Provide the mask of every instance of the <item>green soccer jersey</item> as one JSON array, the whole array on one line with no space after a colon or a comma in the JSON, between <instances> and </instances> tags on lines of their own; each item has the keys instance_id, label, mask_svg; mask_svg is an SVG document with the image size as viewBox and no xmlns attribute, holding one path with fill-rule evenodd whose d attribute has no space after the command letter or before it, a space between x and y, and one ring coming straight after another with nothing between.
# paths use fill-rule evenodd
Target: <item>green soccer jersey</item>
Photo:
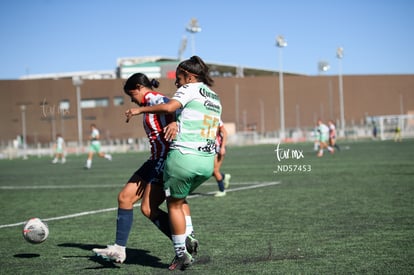
<instances>
[{"instance_id":1,"label":"green soccer jersey","mask_svg":"<svg viewBox=\"0 0 414 275\"><path fill-rule=\"evenodd\" d=\"M201 82L185 84L178 89L173 98L181 103L183 108L177 117L177 121L179 129L177 136L170 148L180 150L183 154L211 155L215 155L215 140L221 116L222 108L218 95L207 86Z\"/></svg>"}]
</instances>

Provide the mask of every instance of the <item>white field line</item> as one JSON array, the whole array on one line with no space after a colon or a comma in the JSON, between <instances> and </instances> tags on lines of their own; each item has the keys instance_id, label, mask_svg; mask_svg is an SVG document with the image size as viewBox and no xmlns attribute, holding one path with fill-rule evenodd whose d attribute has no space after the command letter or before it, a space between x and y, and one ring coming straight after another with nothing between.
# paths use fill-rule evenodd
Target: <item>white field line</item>
<instances>
[{"instance_id":1,"label":"white field line","mask_svg":"<svg viewBox=\"0 0 414 275\"><path fill-rule=\"evenodd\" d=\"M50 185L28 186L0 186L0 190L31 190L52 189L77 189L86 188L84 189L91 188L110 188L117 187L122 188L124 184L100 184L98 185ZM206 185L217 185L217 183L215 182L207 182L202 184L205 186ZM252 183L237 183L237 185L249 185Z\"/></svg>"},{"instance_id":2,"label":"white field line","mask_svg":"<svg viewBox=\"0 0 414 275\"><path fill-rule=\"evenodd\" d=\"M104 185L49 185L29 186L0 186L0 190L27 190L48 189L71 189L90 188L104 188L117 187L121 187L124 185L120 185L110 184L112 185L106 184L108 185L102 184Z\"/></svg>"},{"instance_id":3,"label":"white field line","mask_svg":"<svg viewBox=\"0 0 414 275\"><path fill-rule=\"evenodd\" d=\"M116 207L112 207L114 208L110 208L88 211L73 214L56 217L41 219L44 221L49 221L66 219L79 217L82 216L95 214L113 211L115 211L119 208ZM281 184L280 183L282 182L267 182L259 183L261 182L257 182L252 185L244 186L236 188L227 189L226 192L233 192L245 190L258 188ZM25 221L21 222L15 223L14 224L10 224L0 225L0 229L5 228L19 226L24 225ZM201 197L206 195L211 195L216 193L216 191L212 191L214 192L210 192L201 194L197 194L191 195L187 197L188 199L192 198ZM138 207L142 204L138 203L133 205L135 206L133 207ZM75 187L78 188L78 186ZM94 186L97 187L99 186Z\"/></svg>"}]
</instances>

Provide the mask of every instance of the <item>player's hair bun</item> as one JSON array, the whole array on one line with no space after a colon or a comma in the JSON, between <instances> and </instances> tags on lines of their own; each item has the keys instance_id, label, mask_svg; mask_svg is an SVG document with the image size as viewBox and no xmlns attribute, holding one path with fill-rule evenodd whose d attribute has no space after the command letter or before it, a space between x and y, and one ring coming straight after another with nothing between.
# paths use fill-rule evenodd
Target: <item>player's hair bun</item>
<instances>
[{"instance_id":1,"label":"player's hair bun","mask_svg":"<svg viewBox=\"0 0 414 275\"><path fill-rule=\"evenodd\" d=\"M155 79L153 79L151 80L151 84L154 88L158 88L160 83L158 83L160 82Z\"/></svg>"}]
</instances>

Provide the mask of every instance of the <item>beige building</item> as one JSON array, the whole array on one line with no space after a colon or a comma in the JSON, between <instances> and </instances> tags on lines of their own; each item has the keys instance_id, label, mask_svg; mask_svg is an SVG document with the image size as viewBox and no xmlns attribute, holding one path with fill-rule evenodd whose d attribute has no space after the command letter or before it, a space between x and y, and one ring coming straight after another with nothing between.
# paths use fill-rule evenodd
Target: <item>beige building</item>
<instances>
[{"instance_id":1,"label":"beige building","mask_svg":"<svg viewBox=\"0 0 414 275\"><path fill-rule=\"evenodd\" d=\"M0 81L0 119L1 123L0 142L4 146L23 132L23 123L25 124L26 138L28 146L36 144L49 144L57 133L61 133L68 142L76 142L78 138L78 127L76 87L72 84L72 79L8 80ZM280 130L279 87L278 74L268 76L222 77L215 78L215 89L220 95L223 107L223 121L229 123L234 123L236 131L255 131L259 133L275 134ZM346 126L364 125L368 116L406 114L414 110L414 75L344 75L343 80L344 108ZM80 88L81 99L82 135L85 144L89 133L89 125L94 122L101 131L103 139L110 141L145 137L140 117L136 117L129 123L125 123L124 113L126 109L134 106L124 94L122 89L125 79L84 80ZM284 78L285 124L287 135L291 134L292 129L312 129L317 118L325 120L332 119L339 122L340 117L338 76L303 76L285 74ZM174 79L161 78L159 90L170 97L175 90Z\"/></svg>"}]
</instances>

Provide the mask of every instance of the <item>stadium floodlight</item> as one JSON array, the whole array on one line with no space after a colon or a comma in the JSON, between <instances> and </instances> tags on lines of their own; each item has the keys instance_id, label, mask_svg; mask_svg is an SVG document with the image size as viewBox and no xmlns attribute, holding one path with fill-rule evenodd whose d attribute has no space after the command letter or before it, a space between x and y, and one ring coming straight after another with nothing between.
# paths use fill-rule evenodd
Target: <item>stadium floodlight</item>
<instances>
[{"instance_id":1,"label":"stadium floodlight","mask_svg":"<svg viewBox=\"0 0 414 275\"><path fill-rule=\"evenodd\" d=\"M345 126L344 103L343 88L342 69L342 59L344 55L344 51L343 47L338 47L336 52L336 56L338 59L338 70L339 86L339 90L340 108L340 112L341 132L343 136L345 133Z\"/></svg>"},{"instance_id":2,"label":"stadium floodlight","mask_svg":"<svg viewBox=\"0 0 414 275\"><path fill-rule=\"evenodd\" d=\"M336 54L337 58L342 59L343 57L343 51L344 51L343 47L338 47L337 50Z\"/></svg>"},{"instance_id":3,"label":"stadium floodlight","mask_svg":"<svg viewBox=\"0 0 414 275\"><path fill-rule=\"evenodd\" d=\"M283 36L279 34L276 38L276 45L279 49L279 86L280 106L280 138L282 141L285 137L285 124L284 105L284 95L283 74L283 69L282 52L282 48L286 47L287 46L287 42Z\"/></svg>"},{"instance_id":4,"label":"stadium floodlight","mask_svg":"<svg viewBox=\"0 0 414 275\"><path fill-rule=\"evenodd\" d=\"M26 105L23 104L21 105L20 106L22 121L22 140L21 138L22 143L23 155L23 159L27 159L27 151L26 153L27 148L27 144L26 139L27 141L26 135L27 137L26 130Z\"/></svg>"},{"instance_id":5,"label":"stadium floodlight","mask_svg":"<svg viewBox=\"0 0 414 275\"><path fill-rule=\"evenodd\" d=\"M186 32L187 30L190 34L191 32L192 40L192 55L195 55L195 41L194 34L197 33L201 32L201 27L200 27L197 19L196 18L192 18L186 28Z\"/></svg>"},{"instance_id":6,"label":"stadium floodlight","mask_svg":"<svg viewBox=\"0 0 414 275\"><path fill-rule=\"evenodd\" d=\"M318 64L318 70L320 73L325 72L327 72L330 68L330 66L328 62L324 61L320 61Z\"/></svg>"},{"instance_id":7,"label":"stadium floodlight","mask_svg":"<svg viewBox=\"0 0 414 275\"><path fill-rule=\"evenodd\" d=\"M78 147L77 151L78 155L81 152L83 140L82 118L81 105L81 91L80 87L83 83L83 80L78 76L73 76L72 79L72 83L76 88L77 108L77 112L78 140Z\"/></svg>"}]
</instances>

